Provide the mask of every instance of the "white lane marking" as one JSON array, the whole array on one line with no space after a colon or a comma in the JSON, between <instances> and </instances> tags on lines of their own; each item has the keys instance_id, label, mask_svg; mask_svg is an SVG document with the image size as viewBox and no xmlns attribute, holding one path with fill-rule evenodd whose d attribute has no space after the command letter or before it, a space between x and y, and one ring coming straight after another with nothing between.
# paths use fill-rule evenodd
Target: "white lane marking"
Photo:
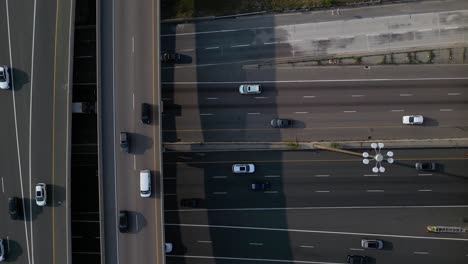
<instances>
[{"instance_id":1,"label":"white lane marking","mask_svg":"<svg viewBox=\"0 0 468 264\"><path fill-rule=\"evenodd\" d=\"M293 112L296 114L307 114L309 112Z\"/></svg>"},{"instance_id":2,"label":"white lane marking","mask_svg":"<svg viewBox=\"0 0 468 264\"><path fill-rule=\"evenodd\" d=\"M366 174L362 176L366 177L375 177L380 175L377 174Z\"/></svg>"},{"instance_id":3,"label":"white lane marking","mask_svg":"<svg viewBox=\"0 0 468 264\"><path fill-rule=\"evenodd\" d=\"M133 155L133 167L135 171L136 169L136 155Z\"/></svg>"},{"instance_id":4,"label":"white lane marking","mask_svg":"<svg viewBox=\"0 0 468 264\"><path fill-rule=\"evenodd\" d=\"M132 35L132 53L134 53L134 38Z\"/></svg>"},{"instance_id":5,"label":"white lane marking","mask_svg":"<svg viewBox=\"0 0 468 264\"><path fill-rule=\"evenodd\" d=\"M421 192L432 192L432 190L430 189L421 189L417 191Z\"/></svg>"},{"instance_id":6,"label":"white lane marking","mask_svg":"<svg viewBox=\"0 0 468 264\"><path fill-rule=\"evenodd\" d=\"M246 114L251 115L258 115L261 113L255 112L252 113L250 112Z\"/></svg>"},{"instance_id":7,"label":"white lane marking","mask_svg":"<svg viewBox=\"0 0 468 264\"><path fill-rule=\"evenodd\" d=\"M431 28L427 29L421 29L417 31L419 32L424 32L431 31L434 29L429 29Z\"/></svg>"},{"instance_id":8,"label":"white lane marking","mask_svg":"<svg viewBox=\"0 0 468 264\"><path fill-rule=\"evenodd\" d=\"M208 241L207 241L200 240L196 242L200 243L212 243L212 241Z\"/></svg>"},{"instance_id":9,"label":"white lane marking","mask_svg":"<svg viewBox=\"0 0 468 264\"><path fill-rule=\"evenodd\" d=\"M249 245L256 246L263 246L263 243L249 242Z\"/></svg>"},{"instance_id":10,"label":"white lane marking","mask_svg":"<svg viewBox=\"0 0 468 264\"><path fill-rule=\"evenodd\" d=\"M185 258L202 259L219 260L230 260L249 261L253 261L253 263L262 261L265 262L287 263L293 263L312 264L341 264L343 263L329 262L310 261L298 260L293 260L271 259L249 258L245 258L223 257L205 256L183 255L168 255L165 257L180 258Z\"/></svg>"},{"instance_id":11,"label":"white lane marking","mask_svg":"<svg viewBox=\"0 0 468 264\"><path fill-rule=\"evenodd\" d=\"M366 192L384 192L384 190L366 190Z\"/></svg>"},{"instance_id":12,"label":"white lane marking","mask_svg":"<svg viewBox=\"0 0 468 264\"><path fill-rule=\"evenodd\" d=\"M314 246L304 245L299 246L302 248L314 248Z\"/></svg>"},{"instance_id":13,"label":"white lane marking","mask_svg":"<svg viewBox=\"0 0 468 264\"><path fill-rule=\"evenodd\" d=\"M322 234L344 235L361 236L370 236L374 237L378 236L382 237L405 238L413 239L434 240L460 241L468 241L468 238L439 237L437 236L432 237L430 236L417 236L401 235L387 234L371 233L349 232L328 231L318 230L292 229L271 228L259 227L237 226L215 225L186 224L172 223L166 223L165 226L175 226L192 227L215 228L221 228L239 230L258 230L267 231L290 232L296 232Z\"/></svg>"},{"instance_id":14,"label":"white lane marking","mask_svg":"<svg viewBox=\"0 0 468 264\"><path fill-rule=\"evenodd\" d=\"M331 191L327 190L318 190L314 192L318 193L328 193Z\"/></svg>"},{"instance_id":15,"label":"white lane marking","mask_svg":"<svg viewBox=\"0 0 468 264\"><path fill-rule=\"evenodd\" d=\"M264 45L269 45L276 44L279 42L274 41L276 42L265 42Z\"/></svg>"},{"instance_id":16,"label":"white lane marking","mask_svg":"<svg viewBox=\"0 0 468 264\"><path fill-rule=\"evenodd\" d=\"M207 47L204 49L208 50L215 49L219 49L219 46L215 46L213 47Z\"/></svg>"},{"instance_id":17,"label":"white lane marking","mask_svg":"<svg viewBox=\"0 0 468 264\"><path fill-rule=\"evenodd\" d=\"M232 48L243 47L247 47L251 45L249 44L242 44L238 45L234 45L230 47Z\"/></svg>"},{"instance_id":18,"label":"white lane marking","mask_svg":"<svg viewBox=\"0 0 468 264\"><path fill-rule=\"evenodd\" d=\"M15 96L14 77L14 67L12 58L11 41L9 14L9 1L6 1L7 28L9 56L10 66L12 70L10 71L11 79L11 88L12 92L13 108L15 128L16 141L17 153L19 172L21 196L22 200L22 204L23 208L26 208L25 203L25 196L24 194L21 159L19 144L18 125L17 117ZM31 263L30 249L29 244L29 236L26 218L23 222L26 236L27 252L28 263ZM36 5L36 1L34 2L33 33L33 38L32 40L34 44L35 33ZM31 227L31 249L32 251L33 246L32 235L32 221L30 221ZM32 199L28 199L30 200L30 207L32 212ZM31 175L29 175L29 180L31 183ZM31 81L31 91L33 86ZM30 190L31 195L31 187ZM33 253L31 252L31 256Z\"/></svg>"},{"instance_id":19,"label":"white lane marking","mask_svg":"<svg viewBox=\"0 0 468 264\"><path fill-rule=\"evenodd\" d=\"M353 110L346 110L342 112L347 113L354 113L358 111Z\"/></svg>"},{"instance_id":20,"label":"white lane marking","mask_svg":"<svg viewBox=\"0 0 468 264\"><path fill-rule=\"evenodd\" d=\"M226 192L213 192L214 195L225 195L228 193Z\"/></svg>"},{"instance_id":21,"label":"white lane marking","mask_svg":"<svg viewBox=\"0 0 468 264\"><path fill-rule=\"evenodd\" d=\"M418 174L418 176L432 176L432 174Z\"/></svg>"},{"instance_id":22,"label":"white lane marking","mask_svg":"<svg viewBox=\"0 0 468 264\"><path fill-rule=\"evenodd\" d=\"M428 252L412 252L415 254L425 254L426 255L430 253Z\"/></svg>"},{"instance_id":23,"label":"white lane marking","mask_svg":"<svg viewBox=\"0 0 468 264\"><path fill-rule=\"evenodd\" d=\"M454 26L450 27L446 27L442 29L448 30L455 29L456 29L460 28L457 26Z\"/></svg>"},{"instance_id":24,"label":"white lane marking","mask_svg":"<svg viewBox=\"0 0 468 264\"><path fill-rule=\"evenodd\" d=\"M352 95L352 97L364 97L366 95Z\"/></svg>"},{"instance_id":25,"label":"white lane marking","mask_svg":"<svg viewBox=\"0 0 468 264\"><path fill-rule=\"evenodd\" d=\"M447 80L468 80L468 77L460 77L446 78L406 78L390 79L386 78L366 79L338 79L340 80L332 79L310 80L253 80L249 82L254 83L258 83L262 84L269 83L327 83L332 83L337 82L335 83L352 82L378 82L401 81L424 81ZM210 82L212 81L204 82L193 82L161 82L161 84L170 85L174 84L181 85L206 84L239 84L239 82L228 81L222 82ZM212 65L218 65L216 64L209 64ZM201 67L198 64L197 67Z\"/></svg>"},{"instance_id":26,"label":"white lane marking","mask_svg":"<svg viewBox=\"0 0 468 264\"><path fill-rule=\"evenodd\" d=\"M314 98L317 96L305 95L307 96L303 96L303 98Z\"/></svg>"},{"instance_id":27,"label":"white lane marking","mask_svg":"<svg viewBox=\"0 0 468 264\"><path fill-rule=\"evenodd\" d=\"M135 107L135 95L136 94L132 93L132 108L134 111Z\"/></svg>"},{"instance_id":28,"label":"white lane marking","mask_svg":"<svg viewBox=\"0 0 468 264\"><path fill-rule=\"evenodd\" d=\"M461 95L461 93L449 93L446 95L452 96Z\"/></svg>"},{"instance_id":29,"label":"white lane marking","mask_svg":"<svg viewBox=\"0 0 468 264\"><path fill-rule=\"evenodd\" d=\"M214 114L210 113L200 113L201 116L211 116Z\"/></svg>"},{"instance_id":30,"label":"white lane marking","mask_svg":"<svg viewBox=\"0 0 468 264\"><path fill-rule=\"evenodd\" d=\"M331 175L327 174L317 174L319 175L314 175L314 177L328 177Z\"/></svg>"},{"instance_id":31,"label":"white lane marking","mask_svg":"<svg viewBox=\"0 0 468 264\"><path fill-rule=\"evenodd\" d=\"M440 109L441 112L446 112L453 111L453 109Z\"/></svg>"},{"instance_id":32,"label":"white lane marking","mask_svg":"<svg viewBox=\"0 0 468 264\"><path fill-rule=\"evenodd\" d=\"M359 248L349 248L349 250L356 251L362 251L365 249Z\"/></svg>"},{"instance_id":33,"label":"white lane marking","mask_svg":"<svg viewBox=\"0 0 468 264\"><path fill-rule=\"evenodd\" d=\"M264 191L264 193L269 194L275 194L279 192L277 191Z\"/></svg>"},{"instance_id":34,"label":"white lane marking","mask_svg":"<svg viewBox=\"0 0 468 264\"><path fill-rule=\"evenodd\" d=\"M281 176L279 175L266 175L263 177L270 178L276 178Z\"/></svg>"},{"instance_id":35,"label":"white lane marking","mask_svg":"<svg viewBox=\"0 0 468 264\"><path fill-rule=\"evenodd\" d=\"M391 112L404 112L404 110L402 109L398 109L394 110L391 110Z\"/></svg>"},{"instance_id":36,"label":"white lane marking","mask_svg":"<svg viewBox=\"0 0 468 264\"><path fill-rule=\"evenodd\" d=\"M190 52L196 50L194 49L183 49L178 51L182 52Z\"/></svg>"},{"instance_id":37,"label":"white lane marking","mask_svg":"<svg viewBox=\"0 0 468 264\"><path fill-rule=\"evenodd\" d=\"M265 97L259 96L258 97L254 97L254 99L266 99L269 97Z\"/></svg>"},{"instance_id":38,"label":"white lane marking","mask_svg":"<svg viewBox=\"0 0 468 264\"><path fill-rule=\"evenodd\" d=\"M211 178L216 179L220 179L227 178L227 176L214 176Z\"/></svg>"},{"instance_id":39,"label":"white lane marking","mask_svg":"<svg viewBox=\"0 0 468 264\"><path fill-rule=\"evenodd\" d=\"M138 214L135 215L136 230L137 231L139 231Z\"/></svg>"},{"instance_id":40,"label":"white lane marking","mask_svg":"<svg viewBox=\"0 0 468 264\"><path fill-rule=\"evenodd\" d=\"M214 97L208 97L204 99L208 100L217 100L220 98Z\"/></svg>"},{"instance_id":41,"label":"white lane marking","mask_svg":"<svg viewBox=\"0 0 468 264\"><path fill-rule=\"evenodd\" d=\"M4 181L2 176L1 180L2 186L2 192L4 193L5 192L4 189Z\"/></svg>"},{"instance_id":42,"label":"white lane marking","mask_svg":"<svg viewBox=\"0 0 468 264\"><path fill-rule=\"evenodd\" d=\"M412 96L414 95L412 94L400 94L399 96L405 97Z\"/></svg>"}]
</instances>

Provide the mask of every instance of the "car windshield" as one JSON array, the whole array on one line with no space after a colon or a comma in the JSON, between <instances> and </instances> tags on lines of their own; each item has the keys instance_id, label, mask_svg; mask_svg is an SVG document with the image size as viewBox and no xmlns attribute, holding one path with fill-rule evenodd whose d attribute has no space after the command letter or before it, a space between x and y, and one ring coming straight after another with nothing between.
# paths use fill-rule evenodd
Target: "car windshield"
<instances>
[{"instance_id":1,"label":"car windshield","mask_svg":"<svg viewBox=\"0 0 468 264\"><path fill-rule=\"evenodd\" d=\"M414 122L414 117L409 117L409 122L412 122L410 123Z\"/></svg>"},{"instance_id":2,"label":"car windshield","mask_svg":"<svg viewBox=\"0 0 468 264\"><path fill-rule=\"evenodd\" d=\"M36 192L36 197L41 197L42 196L42 192L39 190L37 191Z\"/></svg>"},{"instance_id":3,"label":"car windshield","mask_svg":"<svg viewBox=\"0 0 468 264\"><path fill-rule=\"evenodd\" d=\"M3 71L0 71L0 81L2 82L6 81L5 75Z\"/></svg>"},{"instance_id":4,"label":"car windshield","mask_svg":"<svg viewBox=\"0 0 468 264\"><path fill-rule=\"evenodd\" d=\"M241 171L245 171L246 169L246 167L244 166L240 166L239 169Z\"/></svg>"}]
</instances>

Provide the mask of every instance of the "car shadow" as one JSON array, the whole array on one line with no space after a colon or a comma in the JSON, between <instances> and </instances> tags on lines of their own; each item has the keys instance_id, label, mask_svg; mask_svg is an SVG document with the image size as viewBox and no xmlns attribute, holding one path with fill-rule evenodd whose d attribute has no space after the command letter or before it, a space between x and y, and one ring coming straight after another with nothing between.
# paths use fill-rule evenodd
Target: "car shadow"
<instances>
[{"instance_id":1,"label":"car shadow","mask_svg":"<svg viewBox=\"0 0 468 264\"><path fill-rule=\"evenodd\" d=\"M19 243L14 240L4 240L4 247L6 252L5 257L5 262L15 262L19 259L17 258L23 254L23 249Z\"/></svg>"},{"instance_id":2,"label":"car shadow","mask_svg":"<svg viewBox=\"0 0 468 264\"><path fill-rule=\"evenodd\" d=\"M130 141L129 139L130 144L129 149L129 153L140 155L144 154L147 150L152 148L153 144L153 139L150 137L141 134L135 133L129 133Z\"/></svg>"},{"instance_id":3,"label":"car shadow","mask_svg":"<svg viewBox=\"0 0 468 264\"><path fill-rule=\"evenodd\" d=\"M9 68L10 75L11 89L14 89L15 91L19 91L23 89L23 88L26 84L30 83L30 79L29 75L26 72L19 69L13 68ZM14 75L14 81L13 78L12 78Z\"/></svg>"},{"instance_id":4,"label":"car shadow","mask_svg":"<svg viewBox=\"0 0 468 264\"><path fill-rule=\"evenodd\" d=\"M147 227L147 222L145 216L142 214L138 212L132 211L128 211L129 223L130 227L129 229L129 233L137 233L141 231L146 225Z\"/></svg>"}]
</instances>

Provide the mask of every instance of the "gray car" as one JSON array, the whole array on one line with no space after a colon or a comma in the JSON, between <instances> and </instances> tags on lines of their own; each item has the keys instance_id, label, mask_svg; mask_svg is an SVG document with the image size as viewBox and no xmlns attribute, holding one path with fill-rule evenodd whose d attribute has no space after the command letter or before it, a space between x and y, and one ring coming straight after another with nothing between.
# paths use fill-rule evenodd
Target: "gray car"
<instances>
[{"instance_id":1,"label":"gray car","mask_svg":"<svg viewBox=\"0 0 468 264\"><path fill-rule=\"evenodd\" d=\"M435 162L431 162L425 161L427 162L422 161L424 162L419 162L415 163L415 166L416 170L427 171L435 171L436 169L436 164Z\"/></svg>"},{"instance_id":2,"label":"gray car","mask_svg":"<svg viewBox=\"0 0 468 264\"><path fill-rule=\"evenodd\" d=\"M361 246L362 248L371 249L383 249L383 241L381 240L372 240L362 239L361 242Z\"/></svg>"}]
</instances>

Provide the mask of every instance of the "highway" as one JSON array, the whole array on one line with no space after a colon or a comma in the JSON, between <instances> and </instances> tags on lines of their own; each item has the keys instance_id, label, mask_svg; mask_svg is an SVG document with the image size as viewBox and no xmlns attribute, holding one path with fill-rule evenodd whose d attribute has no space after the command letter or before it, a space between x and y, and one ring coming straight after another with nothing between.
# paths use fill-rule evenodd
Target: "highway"
<instances>
[{"instance_id":1,"label":"highway","mask_svg":"<svg viewBox=\"0 0 468 264\"><path fill-rule=\"evenodd\" d=\"M7 241L8 261L16 263L68 263L71 252L68 212L70 203L68 179L70 118L69 117L70 58L71 43L70 34L72 23L71 19L73 10L70 1L57 6L55 1L44 3L13 1L1 1L0 6L1 19L0 26L0 33L3 37L0 55L0 63L11 68L12 90L4 90L0 91L2 131L1 135L4 142L1 153L0 165L3 171L2 178L2 193L0 197L0 211L5 212L0 219L0 236ZM7 199L13 196L19 197L23 208L23 216L18 220L10 220L8 215ZM34 187L40 181L47 185L47 205L43 207L36 206Z\"/></svg>"},{"instance_id":2,"label":"highway","mask_svg":"<svg viewBox=\"0 0 468 264\"><path fill-rule=\"evenodd\" d=\"M166 153L164 158L166 234L168 240L178 241L178 248L166 258L168 263L204 263L213 263L231 257L236 264L254 260L323 262L328 263L343 263L346 254L370 255L379 263L441 263L461 263L468 251L467 236L459 234L430 234L425 231L425 225L463 225L467 214L466 173L465 169L467 149L395 149L396 164L386 164L386 173L373 174L370 165L364 165L359 157L326 151L279 151ZM385 242L385 249L381 251L364 250L359 247L361 238L382 238ZM256 173L235 175L230 171L233 163L255 163ZM414 163L422 160L431 160L437 162L439 168L434 172L423 172L415 170ZM179 206L179 200L186 198L199 198L203 200L200 208L184 208ZM256 181L271 181L271 188L264 192L249 191L249 184ZM352 150L360 153L365 150Z\"/></svg>"}]
</instances>

